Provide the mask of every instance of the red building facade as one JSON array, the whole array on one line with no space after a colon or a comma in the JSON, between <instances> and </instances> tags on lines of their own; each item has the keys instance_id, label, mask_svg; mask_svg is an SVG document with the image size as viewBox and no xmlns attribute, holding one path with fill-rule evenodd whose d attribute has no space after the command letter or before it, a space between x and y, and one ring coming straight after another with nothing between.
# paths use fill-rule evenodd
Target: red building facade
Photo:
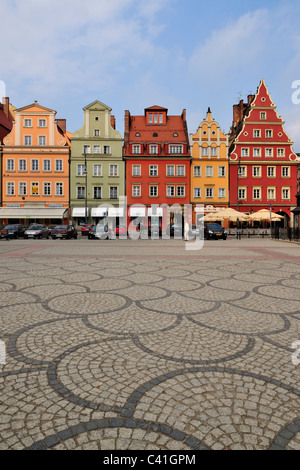
<instances>
[{"instance_id":1,"label":"red building facade","mask_svg":"<svg viewBox=\"0 0 300 470\"><path fill-rule=\"evenodd\" d=\"M153 206L168 205L169 209L165 207L157 209L156 213L164 230L164 220L174 221L174 212L170 207L176 205L180 208L179 212L184 216L184 205L190 204L190 159L189 142L185 109L181 115L170 116L167 109L157 106L153 106L145 109L144 115L136 116L131 116L129 111L125 111L124 153L123 153L126 164L126 186L128 223L138 216L143 218L143 224L149 224L149 219L153 213Z\"/></svg>"},{"instance_id":2,"label":"red building facade","mask_svg":"<svg viewBox=\"0 0 300 470\"><path fill-rule=\"evenodd\" d=\"M293 224L293 215L290 211L296 207L297 179L297 171L298 159L292 148L293 143L285 132L282 118L277 114L276 107L271 98L264 80L261 80L255 95L249 95L247 104L242 101L233 107L233 123L229 138L230 146L229 150L230 160L230 206L242 212L252 213L264 208L270 209L270 204L272 211L285 216L285 224Z\"/></svg>"}]
</instances>

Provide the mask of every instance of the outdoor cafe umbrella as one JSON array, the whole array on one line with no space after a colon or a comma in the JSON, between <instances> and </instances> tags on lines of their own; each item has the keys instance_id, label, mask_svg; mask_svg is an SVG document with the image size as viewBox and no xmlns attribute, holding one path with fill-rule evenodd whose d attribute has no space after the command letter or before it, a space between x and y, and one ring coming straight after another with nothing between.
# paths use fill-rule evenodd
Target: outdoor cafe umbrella
<instances>
[{"instance_id":1,"label":"outdoor cafe umbrella","mask_svg":"<svg viewBox=\"0 0 300 470\"><path fill-rule=\"evenodd\" d=\"M250 215L250 220L255 221L279 221L285 217L275 213L270 213L270 210L266 209L262 209Z\"/></svg>"},{"instance_id":2,"label":"outdoor cafe umbrella","mask_svg":"<svg viewBox=\"0 0 300 470\"><path fill-rule=\"evenodd\" d=\"M247 214L234 210L236 209L230 208L225 208L227 209L220 210L215 213L209 213L204 220L208 221L209 220L221 220L228 219L232 221L237 221L237 219L240 221L245 221L250 220L250 218Z\"/></svg>"}]
</instances>

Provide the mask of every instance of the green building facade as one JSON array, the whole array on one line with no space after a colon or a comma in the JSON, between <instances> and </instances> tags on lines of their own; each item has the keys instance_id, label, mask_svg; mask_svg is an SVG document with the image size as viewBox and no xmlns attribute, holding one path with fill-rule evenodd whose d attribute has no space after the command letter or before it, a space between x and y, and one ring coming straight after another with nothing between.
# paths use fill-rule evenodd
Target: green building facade
<instances>
[{"instance_id":1,"label":"green building facade","mask_svg":"<svg viewBox=\"0 0 300 470\"><path fill-rule=\"evenodd\" d=\"M122 156L123 139L121 135L115 128L115 118L111 114L111 108L97 100L83 108L84 114L84 123L81 129L75 132L71 140L70 179L70 212L73 225L79 227L85 223L96 224L101 221L104 217L118 224L119 218L124 216L119 206L119 201L125 194L125 166Z\"/></svg>"}]
</instances>

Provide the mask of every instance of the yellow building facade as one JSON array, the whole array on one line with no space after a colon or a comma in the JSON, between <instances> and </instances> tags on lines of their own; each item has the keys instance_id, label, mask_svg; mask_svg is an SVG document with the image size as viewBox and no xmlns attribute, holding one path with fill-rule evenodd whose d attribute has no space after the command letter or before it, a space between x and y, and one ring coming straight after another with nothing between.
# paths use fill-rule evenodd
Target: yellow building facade
<instances>
[{"instance_id":1,"label":"yellow building facade","mask_svg":"<svg viewBox=\"0 0 300 470\"><path fill-rule=\"evenodd\" d=\"M218 123L212 118L212 114L209 107L206 116L199 126L196 133L190 135L190 145L192 158L191 163L191 203L193 206L193 223L197 223L197 204L204 205L204 213L212 212L220 208L224 208L229 206L229 171L228 148L228 136L222 132Z\"/></svg>"}]
</instances>

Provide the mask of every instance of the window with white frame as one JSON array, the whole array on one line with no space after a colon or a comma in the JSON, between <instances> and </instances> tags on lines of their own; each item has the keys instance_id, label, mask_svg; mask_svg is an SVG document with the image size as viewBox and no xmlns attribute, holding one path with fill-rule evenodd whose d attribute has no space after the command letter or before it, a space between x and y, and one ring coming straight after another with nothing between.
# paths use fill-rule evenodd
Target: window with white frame
<instances>
[{"instance_id":1,"label":"window with white frame","mask_svg":"<svg viewBox=\"0 0 300 470\"><path fill-rule=\"evenodd\" d=\"M94 186L93 189L93 199L102 199L102 187L100 186Z\"/></svg>"},{"instance_id":2,"label":"window with white frame","mask_svg":"<svg viewBox=\"0 0 300 470\"><path fill-rule=\"evenodd\" d=\"M84 145L83 148L83 153L86 154L90 154L91 152L91 146L89 145Z\"/></svg>"},{"instance_id":3,"label":"window with white frame","mask_svg":"<svg viewBox=\"0 0 300 470\"><path fill-rule=\"evenodd\" d=\"M93 148L93 153L96 154L100 154L100 145L94 145Z\"/></svg>"},{"instance_id":4,"label":"window with white frame","mask_svg":"<svg viewBox=\"0 0 300 470\"><path fill-rule=\"evenodd\" d=\"M7 185L7 195L10 196L15 195L15 183L13 182L8 182Z\"/></svg>"},{"instance_id":5,"label":"window with white frame","mask_svg":"<svg viewBox=\"0 0 300 470\"><path fill-rule=\"evenodd\" d=\"M177 186L177 196L180 197L184 197L185 195L185 186Z\"/></svg>"},{"instance_id":6,"label":"window with white frame","mask_svg":"<svg viewBox=\"0 0 300 470\"><path fill-rule=\"evenodd\" d=\"M226 196L226 189L224 188L218 188L218 198L220 199L224 199Z\"/></svg>"},{"instance_id":7,"label":"window with white frame","mask_svg":"<svg viewBox=\"0 0 300 470\"><path fill-rule=\"evenodd\" d=\"M253 178L254 177L261 177L261 167L259 166L254 166L252 169Z\"/></svg>"},{"instance_id":8,"label":"window with white frame","mask_svg":"<svg viewBox=\"0 0 300 470\"><path fill-rule=\"evenodd\" d=\"M185 165L177 165L177 176L185 176Z\"/></svg>"},{"instance_id":9,"label":"window with white frame","mask_svg":"<svg viewBox=\"0 0 300 470\"><path fill-rule=\"evenodd\" d=\"M269 129L266 129L265 134L266 138L272 138L273 136L273 130Z\"/></svg>"},{"instance_id":10,"label":"window with white frame","mask_svg":"<svg viewBox=\"0 0 300 470\"><path fill-rule=\"evenodd\" d=\"M103 154L110 154L111 152L111 147L108 145L104 145L103 148Z\"/></svg>"},{"instance_id":11,"label":"window with white frame","mask_svg":"<svg viewBox=\"0 0 300 470\"><path fill-rule=\"evenodd\" d=\"M211 166L207 165L205 168L205 176L208 177L213 177L213 166Z\"/></svg>"},{"instance_id":12,"label":"window with white frame","mask_svg":"<svg viewBox=\"0 0 300 470\"><path fill-rule=\"evenodd\" d=\"M31 171L39 171L39 160L37 159L32 159L31 162Z\"/></svg>"},{"instance_id":13,"label":"window with white frame","mask_svg":"<svg viewBox=\"0 0 300 470\"><path fill-rule=\"evenodd\" d=\"M169 144L169 154L183 154L183 145L175 145L171 144L170 146Z\"/></svg>"},{"instance_id":14,"label":"window with white frame","mask_svg":"<svg viewBox=\"0 0 300 470\"><path fill-rule=\"evenodd\" d=\"M290 167L282 167L282 177L290 177Z\"/></svg>"},{"instance_id":15,"label":"window with white frame","mask_svg":"<svg viewBox=\"0 0 300 470\"><path fill-rule=\"evenodd\" d=\"M132 196L135 197L140 197L141 195L141 186L139 185L133 185L132 188Z\"/></svg>"},{"instance_id":16,"label":"window with white frame","mask_svg":"<svg viewBox=\"0 0 300 470\"><path fill-rule=\"evenodd\" d=\"M275 200L276 198L276 189L272 187L273 188L267 188L267 198L270 200Z\"/></svg>"},{"instance_id":17,"label":"window with white frame","mask_svg":"<svg viewBox=\"0 0 300 470\"><path fill-rule=\"evenodd\" d=\"M268 167L267 170L267 176L270 178L272 178L276 177L276 167Z\"/></svg>"},{"instance_id":18,"label":"window with white frame","mask_svg":"<svg viewBox=\"0 0 300 470\"><path fill-rule=\"evenodd\" d=\"M51 163L50 159L47 159L43 160L43 171L47 171L45 172L51 171Z\"/></svg>"},{"instance_id":19,"label":"window with white frame","mask_svg":"<svg viewBox=\"0 0 300 470\"><path fill-rule=\"evenodd\" d=\"M249 155L249 148L242 148L241 151L241 156L244 157L248 157Z\"/></svg>"},{"instance_id":20,"label":"window with white frame","mask_svg":"<svg viewBox=\"0 0 300 470\"><path fill-rule=\"evenodd\" d=\"M201 198L201 188L197 187L195 187L193 192L194 194L194 198Z\"/></svg>"},{"instance_id":21,"label":"window with white frame","mask_svg":"<svg viewBox=\"0 0 300 470\"><path fill-rule=\"evenodd\" d=\"M246 188L239 188L238 191L238 199L241 200L245 200L246 198Z\"/></svg>"},{"instance_id":22,"label":"window with white frame","mask_svg":"<svg viewBox=\"0 0 300 470\"><path fill-rule=\"evenodd\" d=\"M62 196L63 194L63 183L61 182L56 182L55 187L55 192L56 196Z\"/></svg>"},{"instance_id":23,"label":"window with white frame","mask_svg":"<svg viewBox=\"0 0 300 470\"><path fill-rule=\"evenodd\" d=\"M256 138L260 138L261 136L261 131L260 129L257 129L253 130L253 137Z\"/></svg>"},{"instance_id":24,"label":"window with white frame","mask_svg":"<svg viewBox=\"0 0 300 470\"><path fill-rule=\"evenodd\" d=\"M32 127L32 120L27 118L25 118L24 121L24 127Z\"/></svg>"},{"instance_id":25,"label":"window with white frame","mask_svg":"<svg viewBox=\"0 0 300 470\"><path fill-rule=\"evenodd\" d=\"M95 137L99 137L100 135L100 130L99 129L95 129L94 131L94 135Z\"/></svg>"},{"instance_id":26,"label":"window with white frame","mask_svg":"<svg viewBox=\"0 0 300 470\"><path fill-rule=\"evenodd\" d=\"M217 147L211 147L211 156L213 157L217 156Z\"/></svg>"},{"instance_id":27,"label":"window with white frame","mask_svg":"<svg viewBox=\"0 0 300 470\"><path fill-rule=\"evenodd\" d=\"M278 148L277 151L277 157L284 157L285 155L285 149L283 148Z\"/></svg>"},{"instance_id":28,"label":"window with white frame","mask_svg":"<svg viewBox=\"0 0 300 470\"><path fill-rule=\"evenodd\" d=\"M15 160L13 159L7 159L7 163L6 167L7 165L6 171L14 171L15 167Z\"/></svg>"},{"instance_id":29,"label":"window with white frame","mask_svg":"<svg viewBox=\"0 0 300 470\"><path fill-rule=\"evenodd\" d=\"M153 145L151 144L149 148L150 154L158 154L158 145Z\"/></svg>"},{"instance_id":30,"label":"window with white frame","mask_svg":"<svg viewBox=\"0 0 300 470\"><path fill-rule=\"evenodd\" d=\"M205 190L206 194L206 198L213 198L213 188L206 188Z\"/></svg>"},{"instance_id":31,"label":"window with white frame","mask_svg":"<svg viewBox=\"0 0 300 470\"><path fill-rule=\"evenodd\" d=\"M226 177L226 167L224 166L218 166L218 177Z\"/></svg>"},{"instance_id":32,"label":"window with white frame","mask_svg":"<svg viewBox=\"0 0 300 470\"><path fill-rule=\"evenodd\" d=\"M46 119L39 119L38 122L38 127L40 127L45 128L46 126Z\"/></svg>"},{"instance_id":33,"label":"window with white frame","mask_svg":"<svg viewBox=\"0 0 300 470\"><path fill-rule=\"evenodd\" d=\"M63 161L61 160L56 160L55 165L55 171L63 171Z\"/></svg>"},{"instance_id":34,"label":"window with white frame","mask_svg":"<svg viewBox=\"0 0 300 470\"><path fill-rule=\"evenodd\" d=\"M86 188L81 186L77 187L77 199L85 199Z\"/></svg>"},{"instance_id":35,"label":"window with white frame","mask_svg":"<svg viewBox=\"0 0 300 470\"><path fill-rule=\"evenodd\" d=\"M31 195L39 195L39 182L31 182Z\"/></svg>"},{"instance_id":36,"label":"window with white frame","mask_svg":"<svg viewBox=\"0 0 300 470\"><path fill-rule=\"evenodd\" d=\"M112 187L111 185L110 190L110 199L117 199L118 197L118 187Z\"/></svg>"},{"instance_id":37,"label":"window with white frame","mask_svg":"<svg viewBox=\"0 0 300 470\"><path fill-rule=\"evenodd\" d=\"M167 165L167 173L166 171L167 176L175 176L175 166L173 165Z\"/></svg>"},{"instance_id":38,"label":"window with white frame","mask_svg":"<svg viewBox=\"0 0 300 470\"><path fill-rule=\"evenodd\" d=\"M28 135L24 136L24 145L27 146L31 146L32 144L32 136Z\"/></svg>"},{"instance_id":39,"label":"window with white frame","mask_svg":"<svg viewBox=\"0 0 300 470\"><path fill-rule=\"evenodd\" d=\"M238 176L241 177L247 177L247 167L245 166L239 166L238 169Z\"/></svg>"},{"instance_id":40,"label":"window with white frame","mask_svg":"<svg viewBox=\"0 0 300 470\"><path fill-rule=\"evenodd\" d=\"M113 164L109 166L109 176L114 177L118 176L118 166L119 165Z\"/></svg>"},{"instance_id":41,"label":"window with white frame","mask_svg":"<svg viewBox=\"0 0 300 470\"><path fill-rule=\"evenodd\" d=\"M20 196L27 195L27 183L25 182L20 182L19 185L19 192Z\"/></svg>"},{"instance_id":42,"label":"window with white frame","mask_svg":"<svg viewBox=\"0 0 300 470\"><path fill-rule=\"evenodd\" d=\"M19 171L26 171L27 169L27 163L26 159L19 159Z\"/></svg>"},{"instance_id":43,"label":"window with white frame","mask_svg":"<svg viewBox=\"0 0 300 470\"><path fill-rule=\"evenodd\" d=\"M253 151L253 157L261 157L261 149L259 148L254 148Z\"/></svg>"},{"instance_id":44,"label":"window with white frame","mask_svg":"<svg viewBox=\"0 0 300 470\"><path fill-rule=\"evenodd\" d=\"M265 151L265 156L268 157L273 157L273 149L271 148L266 148Z\"/></svg>"},{"instance_id":45,"label":"window with white frame","mask_svg":"<svg viewBox=\"0 0 300 470\"><path fill-rule=\"evenodd\" d=\"M93 176L100 177L102 176L102 165L100 164L94 164L93 167Z\"/></svg>"},{"instance_id":46,"label":"window with white frame","mask_svg":"<svg viewBox=\"0 0 300 470\"><path fill-rule=\"evenodd\" d=\"M175 195L175 187L173 186L167 186L167 196L170 197L174 197Z\"/></svg>"},{"instance_id":47,"label":"window with white frame","mask_svg":"<svg viewBox=\"0 0 300 470\"><path fill-rule=\"evenodd\" d=\"M141 152L141 145L137 144L134 144L132 147L132 153L135 154L140 154Z\"/></svg>"},{"instance_id":48,"label":"window with white frame","mask_svg":"<svg viewBox=\"0 0 300 470\"><path fill-rule=\"evenodd\" d=\"M285 200L289 200L290 198L290 188L282 188L282 199Z\"/></svg>"},{"instance_id":49,"label":"window with white frame","mask_svg":"<svg viewBox=\"0 0 300 470\"><path fill-rule=\"evenodd\" d=\"M156 186L150 186L149 191L150 198L151 197L157 197L158 195L158 187Z\"/></svg>"},{"instance_id":50,"label":"window with white frame","mask_svg":"<svg viewBox=\"0 0 300 470\"><path fill-rule=\"evenodd\" d=\"M149 175L152 176L158 176L158 166L156 165L150 165L149 168Z\"/></svg>"},{"instance_id":51,"label":"window with white frame","mask_svg":"<svg viewBox=\"0 0 300 470\"><path fill-rule=\"evenodd\" d=\"M261 188L253 188L253 199L261 199Z\"/></svg>"},{"instance_id":52,"label":"window with white frame","mask_svg":"<svg viewBox=\"0 0 300 470\"><path fill-rule=\"evenodd\" d=\"M46 146L46 136L44 135L40 135L38 139L39 139L38 142L39 142L39 146Z\"/></svg>"},{"instance_id":53,"label":"window with white frame","mask_svg":"<svg viewBox=\"0 0 300 470\"><path fill-rule=\"evenodd\" d=\"M141 176L141 165L132 165L132 176Z\"/></svg>"},{"instance_id":54,"label":"window with white frame","mask_svg":"<svg viewBox=\"0 0 300 470\"><path fill-rule=\"evenodd\" d=\"M85 164L77 164L77 176L84 176L86 171L86 167Z\"/></svg>"},{"instance_id":55,"label":"window with white frame","mask_svg":"<svg viewBox=\"0 0 300 470\"><path fill-rule=\"evenodd\" d=\"M51 183L49 182L44 182L43 185L43 195L47 196L50 195L51 195Z\"/></svg>"},{"instance_id":56,"label":"window with white frame","mask_svg":"<svg viewBox=\"0 0 300 470\"><path fill-rule=\"evenodd\" d=\"M193 168L193 176L196 177L201 177L201 166L199 165L195 165Z\"/></svg>"},{"instance_id":57,"label":"window with white frame","mask_svg":"<svg viewBox=\"0 0 300 470\"><path fill-rule=\"evenodd\" d=\"M204 157L208 156L208 147L202 147L201 152L202 157Z\"/></svg>"},{"instance_id":58,"label":"window with white frame","mask_svg":"<svg viewBox=\"0 0 300 470\"><path fill-rule=\"evenodd\" d=\"M266 120L266 118L267 116L265 111L261 112L260 113L260 119L262 120Z\"/></svg>"}]
</instances>

